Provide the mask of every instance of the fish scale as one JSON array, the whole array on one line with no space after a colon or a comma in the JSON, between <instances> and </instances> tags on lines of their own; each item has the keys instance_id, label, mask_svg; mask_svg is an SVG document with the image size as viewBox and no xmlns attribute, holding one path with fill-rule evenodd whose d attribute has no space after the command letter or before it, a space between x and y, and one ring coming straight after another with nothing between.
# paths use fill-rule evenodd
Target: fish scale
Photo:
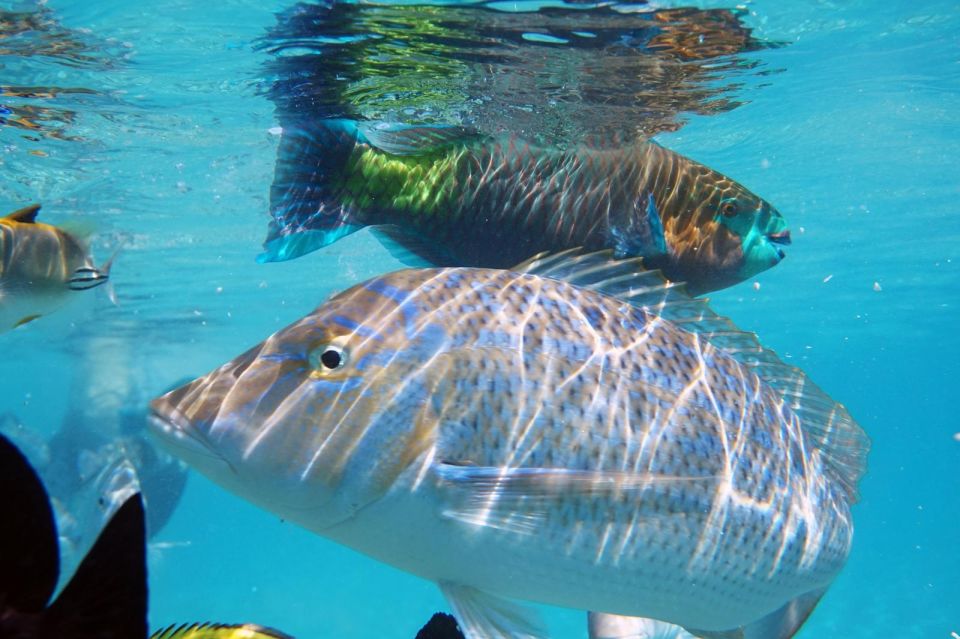
<instances>
[{"instance_id":1,"label":"fish scale","mask_svg":"<svg viewBox=\"0 0 960 639\"><path fill-rule=\"evenodd\" d=\"M486 594L665 620L694 629L718 631L746 626L798 598L808 610L842 566L852 542L851 490L862 471L862 452L830 448L829 427L839 444L864 445L860 431L837 404L830 407L831 424L804 424L824 414L796 399L792 405L754 370L777 370L774 357L760 350L739 359L693 329L693 309L680 308L687 330L667 318L671 312L638 303L669 299L677 291L665 284L619 299L600 292L629 276L624 267L588 263L571 268L570 279L594 280L599 291L538 274L470 268L404 270L376 278L331 298L313 313L271 337L238 376L230 364L153 403L158 431L195 465L240 494L312 530L441 584L472 636L539 636L526 631L501 629ZM280 368L294 376L282 399L267 391ZM797 383L817 405L828 403L802 375ZM315 364L317 352L336 353L336 367ZM701 311L705 327L723 328L721 319ZM847 467L856 474L837 481Z\"/></svg>"}]
</instances>

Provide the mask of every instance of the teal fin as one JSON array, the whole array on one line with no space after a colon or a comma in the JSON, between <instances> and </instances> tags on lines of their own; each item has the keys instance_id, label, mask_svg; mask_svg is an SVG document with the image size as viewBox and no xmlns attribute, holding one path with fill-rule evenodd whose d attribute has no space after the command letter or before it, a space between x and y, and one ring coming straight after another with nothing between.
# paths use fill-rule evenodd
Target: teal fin
<instances>
[{"instance_id":1,"label":"teal fin","mask_svg":"<svg viewBox=\"0 0 960 639\"><path fill-rule=\"evenodd\" d=\"M445 487L445 502L442 513L444 517L472 525L499 529L521 534L536 534L544 522L549 511L561 501L582 496L586 498L624 494L646 490L651 487L690 482L716 482L717 478L712 476L686 477L624 471L594 471L552 468L515 468L485 467L440 463L434 465L433 470L441 485Z\"/></svg>"},{"instance_id":2,"label":"teal fin","mask_svg":"<svg viewBox=\"0 0 960 639\"><path fill-rule=\"evenodd\" d=\"M27 224L31 224L35 223L38 214L41 207L39 204L33 204L15 211L3 217L12 221Z\"/></svg>"},{"instance_id":3,"label":"teal fin","mask_svg":"<svg viewBox=\"0 0 960 639\"><path fill-rule=\"evenodd\" d=\"M546 639L548 635L544 626L534 610L522 607L505 599L463 585L446 582L440 582L439 587L452 608L466 639Z\"/></svg>"},{"instance_id":4,"label":"teal fin","mask_svg":"<svg viewBox=\"0 0 960 639\"><path fill-rule=\"evenodd\" d=\"M619 258L632 257L647 257L652 258L666 255L668 251L666 243L664 227L653 194L648 192L644 202L634 210L634 215L630 216L625 226L614 226L609 229L611 245L614 250L614 255Z\"/></svg>"},{"instance_id":5,"label":"teal fin","mask_svg":"<svg viewBox=\"0 0 960 639\"><path fill-rule=\"evenodd\" d=\"M406 156L425 155L442 149L450 145L467 143L481 140L485 137L474 130L454 125L431 126L365 122L358 126L363 140L372 146L391 155Z\"/></svg>"},{"instance_id":6,"label":"teal fin","mask_svg":"<svg viewBox=\"0 0 960 639\"><path fill-rule=\"evenodd\" d=\"M718 632L714 631L688 630L701 639L791 639L805 622L824 594L825 589L819 589L795 598L779 609L755 622L739 628Z\"/></svg>"},{"instance_id":7,"label":"teal fin","mask_svg":"<svg viewBox=\"0 0 960 639\"><path fill-rule=\"evenodd\" d=\"M803 429L823 455L827 470L844 489L852 502L858 499L857 484L866 471L866 459L870 445L869 438L843 405L836 402L808 378L801 369L784 363L775 352L764 347L754 333L739 330L729 319L714 312L704 299L691 297L682 284L671 283L658 271L646 270L642 258L615 260L610 250L584 254L580 248L557 253L537 255L510 270L561 280L617 298L670 320L681 328L699 335L753 371L784 398L787 404L800 419Z\"/></svg>"},{"instance_id":8,"label":"teal fin","mask_svg":"<svg viewBox=\"0 0 960 639\"><path fill-rule=\"evenodd\" d=\"M358 220L358 212L345 203L343 188L343 174L360 135L356 123L348 120L322 120L301 125L284 127L278 147L274 178L270 194L271 223L264 244L264 251L256 258L259 263L289 260L326 246L362 228L364 224Z\"/></svg>"},{"instance_id":9,"label":"teal fin","mask_svg":"<svg viewBox=\"0 0 960 639\"><path fill-rule=\"evenodd\" d=\"M411 230L397 225L390 224L370 227L372 233L393 257L408 267L417 268L452 265L454 261L436 242L432 242Z\"/></svg>"},{"instance_id":10,"label":"teal fin","mask_svg":"<svg viewBox=\"0 0 960 639\"><path fill-rule=\"evenodd\" d=\"M693 635L682 628L671 623L649 618L615 615L604 613L588 612L588 639L695 639Z\"/></svg>"}]
</instances>

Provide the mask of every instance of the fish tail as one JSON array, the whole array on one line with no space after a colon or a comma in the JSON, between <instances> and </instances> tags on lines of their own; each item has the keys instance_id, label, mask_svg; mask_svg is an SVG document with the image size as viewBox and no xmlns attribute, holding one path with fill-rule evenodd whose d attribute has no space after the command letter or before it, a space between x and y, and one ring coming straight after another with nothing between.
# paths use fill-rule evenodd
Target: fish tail
<instances>
[{"instance_id":1,"label":"fish tail","mask_svg":"<svg viewBox=\"0 0 960 639\"><path fill-rule=\"evenodd\" d=\"M35 637L39 639L123 639L146 636L147 599L144 512L139 493L128 499L106 526L68 584L48 607L59 576L59 564L56 527L48 496L39 478L20 451L5 437L0 436L0 484L6 512L0 523L0 616L3 620L3 630L11 630L12 636Z\"/></svg>"},{"instance_id":2,"label":"fish tail","mask_svg":"<svg viewBox=\"0 0 960 639\"><path fill-rule=\"evenodd\" d=\"M120 251L119 249L116 249L109 259L102 264L99 268L99 270L106 278L105 290L110 301L115 306L119 305L113 283L110 277L110 272L116 258Z\"/></svg>"},{"instance_id":3,"label":"fish tail","mask_svg":"<svg viewBox=\"0 0 960 639\"><path fill-rule=\"evenodd\" d=\"M358 221L359 213L344 185L354 151L364 139L356 122L350 120L332 119L285 126L281 135L270 199L271 221L263 252L256 259L261 263L292 259L328 245L340 238L362 228L363 224Z\"/></svg>"},{"instance_id":4,"label":"fish tail","mask_svg":"<svg viewBox=\"0 0 960 639\"><path fill-rule=\"evenodd\" d=\"M279 261L294 258L327 245L367 225L391 224L402 218L416 226L446 208L455 186L457 169L465 151L470 145L485 139L479 132L452 125L427 126L352 121L336 119L285 127L281 137L271 197L272 223L259 262Z\"/></svg>"}]
</instances>

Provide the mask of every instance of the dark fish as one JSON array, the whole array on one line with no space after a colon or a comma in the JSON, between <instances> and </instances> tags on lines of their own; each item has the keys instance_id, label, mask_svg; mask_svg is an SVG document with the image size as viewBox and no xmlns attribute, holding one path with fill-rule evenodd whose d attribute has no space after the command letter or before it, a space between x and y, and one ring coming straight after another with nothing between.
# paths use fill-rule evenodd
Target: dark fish
<instances>
[{"instance_id":1,"label":"dark fish","mask_svg":"<svg viewBox=\"0 0 960 639\"><path fill-rule=\"evenodd\" d=\"M143 503L138 493L127 499L110 520L63 590L51 601L60 573L57 532L51 505L41 480L22 453L4 436L0 435L0 492L6 511L0 522L0 639L147 639L147 574L145 552L145 523ZM154 639L291 639L288 635L263 627L245 624L236 626L214 625L195 625L172 627L154 634Z\"/></svg>"}]
</instances>

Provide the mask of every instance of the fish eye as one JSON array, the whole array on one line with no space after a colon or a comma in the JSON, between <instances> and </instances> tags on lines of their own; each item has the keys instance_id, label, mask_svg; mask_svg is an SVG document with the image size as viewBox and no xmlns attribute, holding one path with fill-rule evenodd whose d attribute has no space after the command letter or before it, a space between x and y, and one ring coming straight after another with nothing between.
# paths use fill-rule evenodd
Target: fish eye
<instances>
[{"instance_id":1,"label":"fish eye","mask_svg":"<svg viewBox=\"0 0 960 639\"><path fill-rule=\"evenodd\" d=\"M324 372L333 371L344 367L347 361L347 353L342 347L334 344L326 344L313 350L310 355L310 363L313 368L319 372Z\"/></svg>"},{"instance_id":2,"label":"fish eye","mask_svg":"<svg viewBox=\"0 0 960 639\"><path fill-rule=\"evenodd\" d=\"M739 208L736 202L732 200L725 200L721 205L721 212L724 216L729 217L735 216L739 212Z\"/></svg>"}]
</instances>

